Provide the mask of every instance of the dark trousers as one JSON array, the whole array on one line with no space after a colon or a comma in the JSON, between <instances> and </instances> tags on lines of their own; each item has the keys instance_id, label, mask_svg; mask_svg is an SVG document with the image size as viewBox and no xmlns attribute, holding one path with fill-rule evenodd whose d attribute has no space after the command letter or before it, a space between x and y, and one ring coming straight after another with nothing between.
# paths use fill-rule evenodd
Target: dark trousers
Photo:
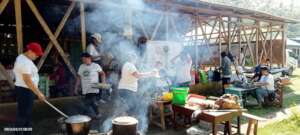
<instances>
[{"instance_id":1,"label":"dark trousers","mask_svg":"<svg viewBox=\"0 0 300 135\"><path fill-rule=\"evenodd\" d=\"M32 128L32 110L33 106L34 96L33 92L29 89L21 87L16 86L15 88L16 92L17 102L17 112L16 127L19 128ZM31 135L31 131L19 131L15 133L18 135Z\"/></svg>"},{"instance_id":2,"label":"dark trousers","mask_svg":"<svg viewBox=\"0 0 300 135\"><path fill-rule=\"evenodd\" d=\"M89 94L85 94L84 100L85 108L86 108L85 113L87 113L87 115L90 115L88 116L94 117L99 114L98 108L96 104L97 100L97 93L87 93Z\"/></svg>"},{"instance_id":3,"label":"dark trousers","mask_svg":"<svg viewBox=\"0 0 300 135\"><path fill-rule=\"evenodd\" d=\"M223 86L230 84L230 77L223 77L222 80L222 86L223 92L221 93L225 94L225 87Z\"/></svg>"}]
</instances>

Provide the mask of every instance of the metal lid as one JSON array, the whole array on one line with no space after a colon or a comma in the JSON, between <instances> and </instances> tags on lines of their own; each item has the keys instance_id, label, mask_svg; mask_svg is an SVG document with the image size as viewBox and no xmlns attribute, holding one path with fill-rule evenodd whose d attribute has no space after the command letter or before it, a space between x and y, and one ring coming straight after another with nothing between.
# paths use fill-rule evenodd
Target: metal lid
<instances>
[{"instance_id":1,"label":"metal lid","mask_svg":"<svg viewBox=\"0 0 300 135\"><path fill-rule=\"evenodd\" d=\"M122 117L118 117L112 120L112 123L118 125L133 125L138 123L138 120L133 117L125 116L120 116Z\"/></svg>"},{"instance_id":2,"label":"metal lid","mask_svg":"<svg viewBox=\"0 0 300 135\"><path fill-rule=\"evenodd\" d=\"M68 123L79 123L88 122L92 119L90 117L83 115L72 115L74 116L69 116L71 117L67 118L65 122Z\"/></svg>"}]
</instances>

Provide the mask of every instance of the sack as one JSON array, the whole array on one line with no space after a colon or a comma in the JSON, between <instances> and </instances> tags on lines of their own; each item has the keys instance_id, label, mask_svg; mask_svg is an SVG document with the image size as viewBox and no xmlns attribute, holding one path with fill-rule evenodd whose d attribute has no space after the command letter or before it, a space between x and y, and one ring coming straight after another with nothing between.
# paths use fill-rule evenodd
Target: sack
<instances>
[{"instance_id":1,"label":"sack","mask_svg":"<svg viewBox=\"0 0 300 135\"><path fill-rule=\"evenodd\" d=\"M172 104L179 105L185 105L187 96L188 96L189 88L187 87L173 87L171 88L173 95Z\"/></svg>"},{"instance_id":2,"label":"sack","mask_svg":"<svg viewBox=\"0 0 300 135\"><path fill-rule=\"evenodd\" d=\"M275 100L276 95L275 92L268 92L268 98L270 102L271 100L271 102Z\"/></svg>"}]
</instances>

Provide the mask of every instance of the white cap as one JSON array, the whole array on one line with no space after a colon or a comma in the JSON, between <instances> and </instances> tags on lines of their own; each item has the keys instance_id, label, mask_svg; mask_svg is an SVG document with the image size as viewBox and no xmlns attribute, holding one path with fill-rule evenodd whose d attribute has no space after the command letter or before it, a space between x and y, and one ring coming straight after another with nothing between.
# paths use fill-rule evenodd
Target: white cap
<instances>
[{"instance_id":1,"label":"white cap","mask_svg":"<svg viewBox=\"0 0 300 135\"><path fill-rule=\"evenodd\" d=\"M95 33L90 36L95 39L99 42L103 41L102 40L102 38L100 34L99 33Z\"/></svg>"}]
</instances>

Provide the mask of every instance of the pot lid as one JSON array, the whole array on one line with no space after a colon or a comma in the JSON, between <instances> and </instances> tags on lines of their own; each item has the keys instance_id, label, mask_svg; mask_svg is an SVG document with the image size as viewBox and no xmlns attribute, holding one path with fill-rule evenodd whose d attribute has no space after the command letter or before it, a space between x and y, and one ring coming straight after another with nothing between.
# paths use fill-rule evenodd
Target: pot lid
<instances>
[{"instance_id":1,"label":"pot lid","mask_svg":"<svg viewBox=\"0 0 300 135\"><path fill-rule=\"evenodd\" d=\"M83 115L72 115L74 116L69 116L71 117L67 118L65 122L68 123L77 123L88 122L92 119L90 117Z\"/></svg>"},{"instance_id":2,"label":"pot lid","mask_svg":"<svg viewBox=\"0 0 300 135\"><path fill-rule=\"evenodd\" d=\"M122 117L118 117L112 120L112 123L118 125L133 125L138 123L138 120L133 117L125 116L120 116Z\"/></svg>"}]
</instances>

